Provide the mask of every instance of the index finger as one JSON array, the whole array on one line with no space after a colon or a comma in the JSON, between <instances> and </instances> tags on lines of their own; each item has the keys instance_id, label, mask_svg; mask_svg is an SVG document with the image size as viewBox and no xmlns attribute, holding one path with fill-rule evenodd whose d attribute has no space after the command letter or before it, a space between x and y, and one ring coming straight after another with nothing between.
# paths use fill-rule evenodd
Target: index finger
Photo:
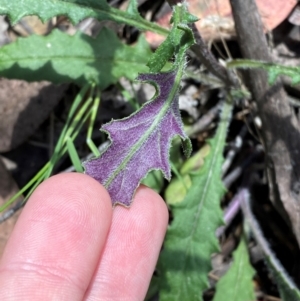
<instances>
[{"instance_id":1,"label":"index finger","mask_svg":"<svg viewBox=\"0 0 300 301\"><path fill-rule=\"evenodd\" d=\"M112 213L111 201L107 191L96 181L87 175L72 173L67 174L61 174L50 178L38 187L26 205L9 240L0 263L0 295L3 300L70 300L74 301L82 299L91 279L105 243L111 223Z\"/></svg>"}]
</instances>

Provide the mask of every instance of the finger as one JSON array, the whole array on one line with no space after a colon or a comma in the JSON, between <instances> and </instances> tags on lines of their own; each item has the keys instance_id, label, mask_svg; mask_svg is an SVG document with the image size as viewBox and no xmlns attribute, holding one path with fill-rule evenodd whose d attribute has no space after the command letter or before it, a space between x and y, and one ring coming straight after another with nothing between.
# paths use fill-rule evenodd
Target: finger
<instances>
[{"instance_id":1,"label":"finger","mask_svg":"<svg viewBox=\"0 0 300 301\"><path fill-rule=\"evenodd\" d=\"M103 254L94 277L86 295L85 300L92 300L111 301L118 300L127 301L144 300L158 257L167 227L168 221L168 212L165 204L161 197L149 188L142 186L137 191L132 207L129 209L119 206L114 209L112 224Z\"/></svg>"},{"instance_id":2,"label":"finger","mask_svg":"<svg viewBox=\"0 0 300 301\"><path fill-rule=\"evenodd\" d=\"M106 191L98 182L86 175L73 173L54 176L39 186L33 194L24 209L9 240L0 263L0 295L3 300L81 300L88 286L93 274L106 240L111 222L112 212L110 198Z\"/></svg>"}]
</instances>

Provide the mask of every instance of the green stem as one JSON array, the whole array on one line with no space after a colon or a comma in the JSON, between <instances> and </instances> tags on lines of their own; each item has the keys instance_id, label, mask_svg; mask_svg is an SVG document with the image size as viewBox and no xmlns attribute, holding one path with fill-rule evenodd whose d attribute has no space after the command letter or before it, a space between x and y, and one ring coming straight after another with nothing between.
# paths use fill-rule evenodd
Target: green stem
<instances>
[{"instance_id":1,"label":"green stem","mask_svg":"<svg viewBox=\"0 0 300 301\"><path fill-rule=\"evenodd\" d=\"M49 168L50 162L47 162L44 166L29 182L17 193L4 204L0 207L0 212L4 211L6 209L18 198L27 190L36 182L37 182L47 170Z\"/></svg>"},{"instance_id":2,"label":"green stem","mask_svg":"<svg viewBox=\"0 0 300 301\"><path fill-rule=\"evenodd\" d=\"M65 126L61 135L59 139L59 142L55 148L54 154L53 155L50 160L50 165L45 176L46 178L50 177L54 167L62 156L61 151L62 148L66 148L67 139L75 132L79 122L84 114L85 114L87 110L89 113L89 108L92 102L92 95L91 97L92 92L91 92L89 97L83 104L79 111L74 117L75 118L71 118L73 115L68 119L67 124L66 122L67 127ZM78 102L77 106L79 107L80 102ZM72 113L72 108L71 111ZM63 154L65 153L64 151Z\"/></svg>"},{"instance_id":3,"label":"green stem","mask_svg":"<svg viewBox=\"0 0 300 301\"><path fill-rule=\"evenodd\" d=\"M87 137L86 141L89 147L93 153L96 157L100 156L100 153L98 149L94 143L92 139L92 134L97 113L100 103L100 91L98 91L96 97L95 97L93 106L90 113L91 115L90 122L87 133Z\"/></svg>"}]
</instances>

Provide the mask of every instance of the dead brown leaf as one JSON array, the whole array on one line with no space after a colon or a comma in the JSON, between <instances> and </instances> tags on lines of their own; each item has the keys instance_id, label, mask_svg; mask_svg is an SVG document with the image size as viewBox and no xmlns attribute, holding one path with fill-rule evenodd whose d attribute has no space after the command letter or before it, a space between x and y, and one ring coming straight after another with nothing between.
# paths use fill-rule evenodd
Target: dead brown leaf
<instances>
[{"instance_id":1,"label":"dead brown leaf","mask_svg":"<svg viewBox=\"0 0 300 301\"><path fill-rule=\"evenodd\" d=\"M0 205L2 205L8 201L14 194L18 192L18 188L15 182L10 174L5 167L5 166L2 160L0 158L0 180L1 178L0 185ZM15 224L21 212L21 210L18 211L18 212L4 222L0 224L0 257L2 256L5 246L9 237L13 230Z\"/></svg>"},{"instance_id":2,"label":"dead brown leaf","mask_svg":"<svg viewBox=\"0 0 300 301\"><path fill-rule=\"evenodd\" d=\"M211 41L218 40L221 38L227 39L235 36L234 22L233 21L229 0L188 0L189 11L200 19L199 21L195 23L202 37L206 41ZM256 0L257 5L264 25L265 31L271 31L283 21L291 12L297 3L297 0ZM146 32L146 39L153 47L157 47L164 39L164 37L150 32ZM169 29L171 15L171 11L162 16L157 22L160 25Z\"/></svg>"},{"instance_id":3,"label":"dead brown leaf","mask_svg":"<svg viewBox=\"0 0 300 301\"><path fill-rule=\"evenodd\" d=\"M62 97L68 85L64 85L56 86L45 81L29 83L19 80L14 80L0 79L0 152L5 152L15 148L24 142L29 136L33 134L40 124L46 119Z\"/></svg>"}]
</instances>

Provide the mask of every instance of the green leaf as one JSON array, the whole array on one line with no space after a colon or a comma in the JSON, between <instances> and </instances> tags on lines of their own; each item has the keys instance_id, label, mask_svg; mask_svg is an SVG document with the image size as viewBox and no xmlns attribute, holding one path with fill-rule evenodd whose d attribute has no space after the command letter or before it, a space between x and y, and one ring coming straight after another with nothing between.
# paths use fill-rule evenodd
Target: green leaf
<instances>
[{"instance_id":1,"label":"green leaf","mask_svg":"<svg viewBox=\"0 0 300 301\"><path fill-rule=\"evenodd\" d=\"M145 65L151 52L146 43L141 39L136 47L132 47L122 44L116 35L109 29L103 28L96 39L90 37L81 33L76 33L73 37L56 30L46 37L34 35L27 38L19 38L16 42L0 48L0 75L7 78L20 79L31 81L47 80L56 83L71 82L75 82L79 85L83 85L87 82L95 82L102 89L118 81L120 77L124 76L132 80L136 78L139 72L146 72L148 68Z\"/></svg>"},{"instance_id":2,"label":"green leaf","mask_svg":"<svg viewBox=\"0 0 300 301\"><path fill-rule=\"evenodd\" d=\"M183 176L182 175L181 179L177 178L172 178L171 182L170 182L165 191L164 198L167 204L170 205L175 205L183 201L187 193L188 188L189 189L191 185L191 181L190 176L187 174Z\"/></svg>"},{"instance_id":3,"label":"green leaf","mask_svg":"<svg viewBox=\"0 0 300 301\"><path fill-rule=\"evenodd\" d=\"M188 174L196 171L200 169L202 166L206 157L210 153L211 147L207 144L206 144L200 148L195 154L183 163L182 168L181 166L180 173L183 175Z\"/></svg>"},{"instance_id":4,"label":"green leaf","mask_svg":"<svg viewBox=\"0 0 300 301\"><path fill-rule=\"evenodd\" d=\"M78 172L82 173L83 171L83 170L80 159L75 147L74 143L71 138L72 137L68 137L66 141L68 152L73 165L75 168L76 172Z\"/></svg>"},{"instance_id":5,"label":"green leaf","mask_svg":"<svg viewBox=\"0 0 300 301\"><path fill-rule=\"evenodd\" d=\"M0 15L8 15L12 23L14 24L19 21L22 17L29 15L36 15L44 22L55 16L64 15L66 16L75 24L85 18L92 17L97 19L100 21L105 20L109 20L130 25L142 30L149 30L160 34L165 35L169 32L155 23L150 22L142 18L138 13L136 7L136 0L131 0L127 11L122 11L108 5L105 0L24 0L20 1L10 0L1 0L0 9Z\"/></svg>"},{"instance_id":6,"label":"green leaf","mask_svg":"<svg viewBox=\"0 0 300 301\"><path fill-rule=\"evenodd\" d=\"M187 191L190 187L192 185L191 180L189 173L192 173L196 171L199 171L202 166L204 162L204 158L209 154L210 150L210 146L206 143L202 148L195 153L195 154L185 161L180 170L181 180L177 177L173 177L171 181L167 187L165 191L164 199L168 205L175 205L183 201L186 195Z\"/></svg>"},{"instance_id":7,"label":"green leaf","mask_svg":"<svg viewBox=\"0 0 300 301\"><path fill-rule=\"evenodd\" d=\"M202 292L208 288L208 282L207 275L211 268L211 253L218 251L218 243L215 232L218 227L223 224L220 202L225 190L221 180L221 170L223 159L222 155L225 144L226 134L233 105L226 101L221 116L221 120L215 137L210 141L211 149L209 154L206 158L203 166L198 174L192 176L192 185L187 194L185 200L176 206L173 210L174 219L168 231L162 253L159 262L159 274L161 278L160 301L169 300L175 301L190 300L196 301L202 299Z\"/></svg>"},{"instance_id":8,"label":"green leaf","mask_svg":"<svg viewBox=\"0 0 300 301\"><path fill-rule=\"evenodd\" d=\"M158 48L152 56L147 64L151 72L159 72L164 66L172 57L175 51L180 61L180 57L185 54L186 50L195 43L194 37L192 31L188 26L189 23L197 22L195 21L199 20L188 12L186 4L177 3L179 4L173 6L173 13L171 21L173 24L172 28L169 34L165 40ZM181 46L184 45L184 47Z\"/></svg>"},{"instance_id":9,"label":"green leaf","mask_svg":"<svg viewBox=\"0 0 300 301\"><path fill-rule=\"evenodd\" d=\"M240 68L247 69L260 68L266 70L268 73L268 79L270 84L274 84L277 79L280 75L285 75L291 78L293 86L299 83L300 83L300 69L299 67L287 66L271 63L261 61L249 60L245 60L247 59L243 60L233 60L227 63L227 67L232 68Z\"/></svg>"},{"instance_id":10,"label":"green leaf","mask_svg":"<svg viewBox=\"0 0 300 301\"><path fill-rule=\"evenodd\" d=\"M255 273L249 261L249 257L246 243L244 238L242 238L237 249L233 254L233 262L230 268L227 272L218 282L216 288L217 290L215 295L213 301L222 301L226 300L235 301L254 301L255 299L254 289L252 279Z\"/></svg>"},{"instance_id":11,"label":"green leaf","mask_svg":"<svg viewBox=\"0 0 300 301\"><path fill-rule=\"evenodd\" d=\"M148 173L146 177L141 181L141 183L151 188L157 192L160 193L164 185L164 177L161 171L159 170L152 170L152 171Z\"/></svg>"}]
</instances>

